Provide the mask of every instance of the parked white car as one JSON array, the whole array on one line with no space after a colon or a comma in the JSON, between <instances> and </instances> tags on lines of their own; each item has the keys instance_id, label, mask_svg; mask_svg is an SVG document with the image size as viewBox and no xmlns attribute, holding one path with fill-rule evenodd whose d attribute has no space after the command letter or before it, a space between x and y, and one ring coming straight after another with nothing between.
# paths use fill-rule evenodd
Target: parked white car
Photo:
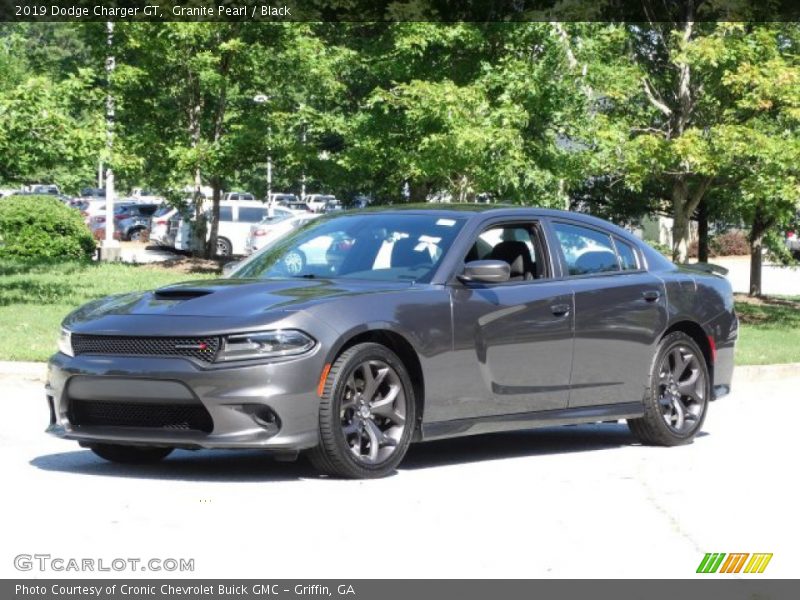
<instances>
[{"instance_id":1,"label":"parked white car","mask_svg":"<svg viewBox=\"0 0 800 600\"><path fill-rule=\"evenodd\" d=\"M228 192L223 196L222 201L254 201L256 200L255 196L251 193L247 192Z\"/></svg>"},{"instance_id":2,"label":"parked white car","mask_svg":"<svg viewBox=\"0 0 800 600\"><path fill-rule=\"evenodd\" d=\"M242 201L222 201L220 205L217 244L217 256L245 255L246 245L251 226L260 222L268 215L269 207L262 202ZM191 232L191 225L189 221L181 219L175 237L175 250L190 251L194 249ZM272 208L274 215L285 213L290 215L294 213L285 208L276 206Z\"/></svg>"},{"instance_id":3,"label":"parked white car","mask_svg":"<svg viewBox=\"0 0 800 600\"><path fill-rule=\"evenodd\" d=\"M40 183L38 184L33 184L25 187L25 191L27 191L33 194L56 195L62 194L58 185L52 184L44 184Z\"/></svg>"},{"instance_id":4,"label":"parked white car","mask_svg":"<svg viewBox=\"0 0 800 600\"><path fill-rule=\"evenodd\" d=\"M333 195L319 194L311 194L305 196L302 200L307 204L309 209L314 212L322 212L325 210L329 203L336 203L337 199Z\"/></svg>"},{"instance_id":5,"label":"parked white car","mask_svg":"<svg viewBox=\"0 0 800 600\"><path fill-rule=\"evenodd\" d=\"M246 254L251 254L257 251L271 243L280 239L296 229L300 228L312 220L322 215L310 213L291 214L285 215L285 209L281 209L281 211L271 218L267 217L259 223L251 227L246 243Z\"/></svg>"},{"instance_id":6,"label":"parked white car","mask_svg":"<svg viewBox=\"0 0 800 600\"><path fill-rule=\"evenodd\" d=\"M164 197L150 190L143 188L133 188L130 194L129 198L139 203L152 204L160 204L166 201Z\"/></svg>"},{"instance_id":7,"label":"parked white car","mask_svg":"<svg viewBox=\"0 0 800 600\"><path fill-rule=\"evenodd\" d=\"M171 236L169 224L171 219L178 214L178 209L164 203L152 216L150 225L149 242L158 246L170 248L174 246L174 231Z\"/></svg>"}]
</instances>

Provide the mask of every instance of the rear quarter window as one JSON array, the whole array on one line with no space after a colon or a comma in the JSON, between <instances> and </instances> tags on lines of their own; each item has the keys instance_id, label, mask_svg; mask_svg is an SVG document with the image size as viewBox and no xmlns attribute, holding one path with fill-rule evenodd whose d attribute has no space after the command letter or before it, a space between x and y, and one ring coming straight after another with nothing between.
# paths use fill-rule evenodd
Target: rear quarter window
<instances>
[{"instance_id":1,"label":"rear quarter window","mask_svg":"<svg viewBox=\"0 0 800 600\"><path fill-rule=\"evenodd\" d=\"M620 268L624 271L638 270L640 267L637 255L632 245L617 238L615 238L615 243L620 261Z\"/></svg>"}]
</instances>

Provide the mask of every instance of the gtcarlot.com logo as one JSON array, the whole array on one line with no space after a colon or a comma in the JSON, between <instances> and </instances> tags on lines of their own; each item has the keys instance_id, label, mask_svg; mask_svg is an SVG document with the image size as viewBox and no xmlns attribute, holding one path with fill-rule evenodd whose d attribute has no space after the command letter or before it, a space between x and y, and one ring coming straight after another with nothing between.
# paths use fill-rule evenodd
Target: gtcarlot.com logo
<instances>
[{"instance_id":1,"label":"gtcarlot.com logo","mask_svg":"<svg viewBox=\"0 0 800 600\"><path fill-rule=\"evenodd\" d=\"M140 558L136 557L98 558L55 557L49 554L20 554L14 557L14 567L19 571L60 572L139 572L143 571L164 572L194 572L194 559L176 558Z\"/></svg>"},{"instance_id":2,"label":"gtcarlot.com logo","mask_svg":"<svg viewBox=\"0 0 800 600\"><path fill-rule=\"evenodd\" d=\"M711 574L709 573L732 574L742 573L757 574L763 573L773 556L773 553L706 553L696 570L697 573Z\"/></svg>"}]
</instances>

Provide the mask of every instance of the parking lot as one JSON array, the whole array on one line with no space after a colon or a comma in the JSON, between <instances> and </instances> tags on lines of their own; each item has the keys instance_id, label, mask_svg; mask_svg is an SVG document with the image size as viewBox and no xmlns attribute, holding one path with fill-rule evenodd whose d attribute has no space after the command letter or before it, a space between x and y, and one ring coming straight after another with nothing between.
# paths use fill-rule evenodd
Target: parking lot
<instances>
[{"instance_id":1,"label":"parking lot","mask_svg":"<svg viewBox=\"0 0 800 600\"><path fill-rule=\"evenodd\" d=\"M130 467L108 464L72 443L44 435L47 416L40 382L5 376L0 381L5 414L0 425L0 469L6 480L1 526L3 533L0 577L19 576L12 558L21 553L84 558L195 558L195 577L285 576L289 577L690 577L705 552L771 552L775 555L764 576L795 576L799 558L793 459L800 408L795 400L800 376L767 383L738 379L734 394L712 405L704 432L693 445L671 449L639 447L622 424L569 427L415 445L395 476L375 481L342 481L319 478L307 463L275 463L258 452L177 452L158 466ZM49 573L49 577L78 577L82 573Z\"/></svg>"}]
</instances>

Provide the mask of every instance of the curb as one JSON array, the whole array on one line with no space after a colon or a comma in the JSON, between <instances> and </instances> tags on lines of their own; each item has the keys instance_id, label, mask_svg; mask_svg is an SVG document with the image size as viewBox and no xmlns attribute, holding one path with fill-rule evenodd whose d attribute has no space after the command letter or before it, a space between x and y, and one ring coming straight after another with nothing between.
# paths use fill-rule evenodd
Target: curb
<instances>
[{"instance_id":1,"label":"curb","mask_svg":"<svg viewBox=\"0 0 800 600\"><path fill-rule=\"evenodd\" d=\"M787 363L783 364L763 365L746 365L735 367L734 372L734 381L764 381L777 380L800 376L800 363ZM0 380L12 379L44 382L46 377L46 362L30 362L0 361Z\"/></svg>"},{"instance_id":2,"label":"curb","mask_svg":"<svg viewBox=\"0 0 800 600\"><path fill-rule=\"evenodd\" d=\"M0 380L14 379L19 380L44 382L46 377L46 363L42 362L6 361L0 361Z\"/></svg>"},{"instance_id":3,"label":"curb","mask_svg":"<svg viewBox=\"0 0 800 600\"><path fill-rule=\"evenodd\" d=\"M795 377L800 377L800 363L786 363L782 364L762 365L743 365L734 368L734 374L733 379L734 385L737 380L744 381L756 381L777 380Z\"/></svg>"}]
</instances>

